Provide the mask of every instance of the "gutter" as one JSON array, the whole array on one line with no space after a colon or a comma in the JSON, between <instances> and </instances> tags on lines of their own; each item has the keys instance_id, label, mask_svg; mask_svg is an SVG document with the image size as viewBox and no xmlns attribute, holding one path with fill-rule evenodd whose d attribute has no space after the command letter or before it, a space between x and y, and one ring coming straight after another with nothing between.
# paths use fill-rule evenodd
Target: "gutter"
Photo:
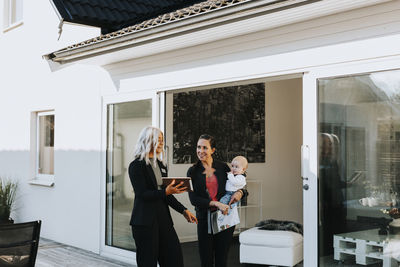
<instances>
[{"instance_id":1,"label":"gutter","mask_svg":"<svg viewBox=\"0 0 400 267\"><path fill-rule=\"evenodd\" d=\"M215 27L219 25L241 20L266 13L275 12L281 10L322 0L266 0L262 1L258 0L254 1L251 0L238 3L232 6L223 7L212 11L198 14L175 21L169 22L152 27L143 29L142 30L118 36L118 31L109 35L116 35L115 37L75 48L65 48L43 56L44 59L63 64L84 59L89 57L101 55L105 53L113 52L133 46L142 45L147 43L169 38L187 33L192 32L211 27Z\"/></svg>"},{"instance_id":2,"label":"gutter","mask_svg":"<svg viewBox=\"0 0 400 267\"><path fill-rule=\"evenodd\" d=\"M249 0L238 4L187 17L183 19L162 24L130 33L110 33L111 38L92 43L88 39L88 44L62 49L43 56L52 65L62 65L82 61L128 49L134 48L133 53L129 58L135 58L201 44L210 42L220 39L229 38L248 33L269 29L336 13L390 1L390 0L291 0L272 1L260 0L253 1ZM155 49L144 49L146 45L153 44L161 41L166 42ZM193 38L193 33L208 32L210 34L203 34L201 38Z\"/></svg>"}]
</instances>

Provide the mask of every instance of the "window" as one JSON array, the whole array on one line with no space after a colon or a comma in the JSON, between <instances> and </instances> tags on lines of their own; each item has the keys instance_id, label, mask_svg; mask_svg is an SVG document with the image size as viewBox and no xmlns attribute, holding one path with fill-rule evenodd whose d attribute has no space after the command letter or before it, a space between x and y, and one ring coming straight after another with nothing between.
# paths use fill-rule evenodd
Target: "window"
<instances>
[{"instance_id":1,"label":"window","mask_svg":"<svg viewBox=\"0 0 400 267\"><path fill-rule=\"evenodd\" d=\"M369 253L374 253L374 266L382 266L383 246L395 246L398 252L398 248L394 243L399 243L400 239L398 235L400 219L398 214L400 186L400 70L393 70L379 72L340 77L325 78L318 80L319 111L319 235L319 244L320 266L355 266L353 262L363 258L370 262ZM365 244L364 247L368 252L357 252L356 258L354 252L359 250L360 244Z\"/></svg>"},{"instance_id":2,"label":"window","mask_svg":"<svg viewBox=\"0 0 400 267\"><path fill-rule=\"evenodd\" d=\"M33 166L32 171L33 180L29 183L51 186L53 185L54 175L54 146L55 124L55 115L53 111L48 112L33 112L32 129L31 157L33 158L32 163Z\"/></svg>"},{"instance_id":3,"label":"window","mask_svg":"<svg viewBox=\"0 0 400 267\"><path fill-rule=\"evenodd\" d=\"M143 99L129 102L117 103L108 105L108 109L107 156L107 182L106 186L107 190L106 209L106 245L135 251L136 246L131 234L131 228L129 225L130 216L125 215L131 213L134 196L128 173L127 168L132 160L132 149L138 137L140 132L144 127L152 124L152 99Z\"/></svg>"},{"instance_id":4,"label":"window","mask_svg":"<svg viewBox=\"0 0 400 267\"><path fill-rule=\"evenodd\" d=\"M37 127L37 134L38 138L37 147L37 175L54 175L54 113L43 112L38 114Z\"/></svg>"},{"instance_id":5,"label":"window","mask_svg":"<svg viewBox=\"0 0 400 267\"><path fill-rule=\"evenodd\" d=\"M4 3L4 28L6 29L11 28L14 26L20 25L20 22L22 22L23 12L23 0L5 0Z\"/></svg>"}]
</instances>

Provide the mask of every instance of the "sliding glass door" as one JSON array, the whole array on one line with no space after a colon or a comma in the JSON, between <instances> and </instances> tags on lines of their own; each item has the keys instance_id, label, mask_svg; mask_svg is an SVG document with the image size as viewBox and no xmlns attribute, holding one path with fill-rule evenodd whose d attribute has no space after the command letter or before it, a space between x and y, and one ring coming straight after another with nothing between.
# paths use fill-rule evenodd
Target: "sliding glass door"
<instances>
[{"instance_id":1,"label":"sliding glass door","mask_svg":"<svg viewBox=\"0 0 400 267\"><path fill-rule=\"evenodd\" d=\"M397 222L400 215L398 211L400 191L400 70L385 71L331 78L317 79L318 105L318 179L319 183L318 198L318 236L319 266L354 266L359 264L377 266L397 266L396 259L400 259L400 223Z\"/></svg>"},{"instance_id":2,"label":"sliding glass door","mask_svg":"<svg viewBox=\"0 0 400 267\"><path fill-rule=\"evenodd\" d=\"M145 99L136 101L108 104L107 107L107 142L106 165L106 211L105 220L106 224L105 245L129 250L135 250L135 245L133 240L129 223L133 204L134 195L128 174L127 169L132 159L133 151L140 132L145 126L152 125L152 99Z\"/></svg>"}]
</instances>

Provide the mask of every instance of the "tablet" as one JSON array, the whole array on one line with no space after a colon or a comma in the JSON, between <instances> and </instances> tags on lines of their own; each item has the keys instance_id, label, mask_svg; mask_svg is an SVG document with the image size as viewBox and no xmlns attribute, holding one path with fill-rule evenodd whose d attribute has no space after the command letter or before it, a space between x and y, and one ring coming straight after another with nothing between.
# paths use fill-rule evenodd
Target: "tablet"
<instances>
[{"instance_id":1,"label":"tablet","mask_svg":"<svg viewBox=\"0 0 400 267\"><path fill-rule=\"evenodd\" d=\"M193 192L193 188L191 178L189 177L162 177L163 184L164 186L168 186L174 179L175 181L175 185L180 184L178 183L183 182L183 187L184 185L187 189L186 192Z\"/></svg>"}]
</instances>

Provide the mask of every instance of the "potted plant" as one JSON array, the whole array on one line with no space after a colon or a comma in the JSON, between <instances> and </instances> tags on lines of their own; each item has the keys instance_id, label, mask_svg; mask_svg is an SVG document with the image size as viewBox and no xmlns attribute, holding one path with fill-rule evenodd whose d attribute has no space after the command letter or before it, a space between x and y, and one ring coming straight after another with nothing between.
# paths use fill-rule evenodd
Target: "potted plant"
<instances>
[{"instance_id":1,"label":"potted plant","mask_svg":"<svg viewBox=\"0 0 400 267\"><path fill-rule=\"evenodd\" d=\"M400 234L400 211L398 208L390 207L392 208L385 209L381 209L381 210L384 214L388 214L393 220L389 224L389 233L392 234Z\"/></svg>"},{"instance_id":2,"label":"potted plant","mask_svg":"<svg viewBox=\"0 0 400 267\"><path fill-rule=\"evenodd\" d=\"M12 210L16 194L17 186L17 182L8 179L4 179L0 177L0 224L3 223L13 223L13 221L10 217L11 210Z\"/></svg>"}]
</instances>

